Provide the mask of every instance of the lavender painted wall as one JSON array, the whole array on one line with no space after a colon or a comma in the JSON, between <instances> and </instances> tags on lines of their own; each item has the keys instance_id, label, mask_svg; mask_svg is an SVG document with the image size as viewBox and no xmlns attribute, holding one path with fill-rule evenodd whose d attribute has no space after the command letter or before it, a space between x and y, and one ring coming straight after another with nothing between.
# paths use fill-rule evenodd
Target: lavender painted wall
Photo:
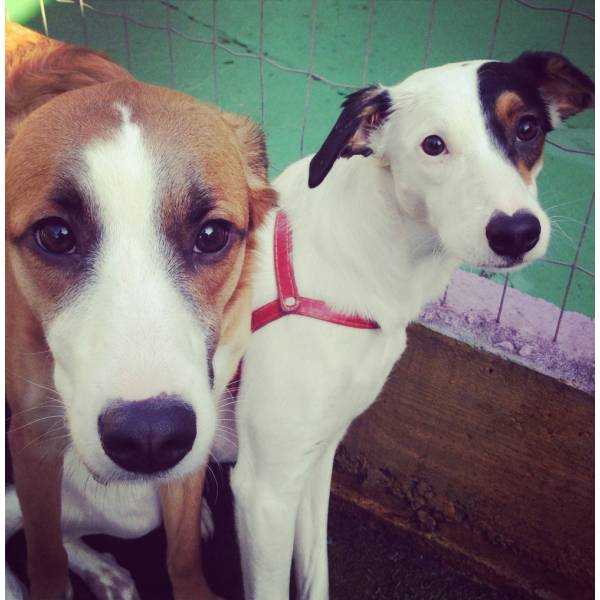
<instances>
[{"instance_id":1,"label":"lavender painted wall","mask_svg":"<svg viewBox=\"0 0 600 600\"><path fill-rule=\"evenodd\" d=\"M502 356L508 359L553 377L588 393L594 393L594 321L587 316L568 311L563 314L560 330L556 342L553 338L560 312L558 307L542 299L533 297L510 287L507 291L500 322L495 321L503 286L469 272L457 271L453 277L444 302L438 302L428 305L419 318L420 323L441 333Z\"/></svg>"}]
</instances>

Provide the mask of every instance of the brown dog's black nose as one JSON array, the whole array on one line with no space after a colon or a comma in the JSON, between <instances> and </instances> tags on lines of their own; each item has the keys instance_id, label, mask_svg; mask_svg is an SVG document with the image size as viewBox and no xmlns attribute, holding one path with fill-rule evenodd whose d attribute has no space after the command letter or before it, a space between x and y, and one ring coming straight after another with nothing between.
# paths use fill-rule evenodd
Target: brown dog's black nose
<instances>
[{"instance_id":1,"label":"brown dog's black nose","mask_svg":"<svg viewBox=\"0 0 600 600\"><path fill-rule=\"evenodd\" d=\"M192 448L196 435L196 416L191 406L175 396L161 396L139 401L116 401L98 418L98 428L102 445L107 455L118 465L129 471L148 474L166 470L176 465Z\"/></svg>"},{"instance_id":2,"label":"brown dog's black nose","mask_svg":"<svg viewBox=\"0 0 600 600\"><path fill-rule=\"evenodd\" d=\"M491 218L486 227L486 235L490 248L497 254L504 257L517 258L534 248L540 238L541 228L539 220L531 213L527 211L518 211L511 216L501 211Z\"/></svg>"}]
</instances>

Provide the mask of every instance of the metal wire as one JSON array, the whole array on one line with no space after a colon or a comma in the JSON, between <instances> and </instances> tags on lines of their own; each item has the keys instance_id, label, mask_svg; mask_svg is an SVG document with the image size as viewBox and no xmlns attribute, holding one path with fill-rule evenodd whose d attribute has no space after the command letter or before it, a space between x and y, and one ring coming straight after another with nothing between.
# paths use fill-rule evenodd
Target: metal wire
<instances>
[{"instance_id":1,"label":"metal wire","mask_svg":"<svg viewBox=\"0 0 600 600\"><path fill-rule=\"evenodd\" d=\"M375 4L376 0L370 0L369 7L367 38L365 49L365 58L364 62L363 71L362 83L363 87L367 84L369 68L369 58L371 47L372 31L373 23L373 19L375 11Z\"/></svg>"},{"instance_id":2,"label":"metal wire","mask_svg":"<svg viewBox=\"0 0 600 600\"><path fill-rule=\"evenodd\" d=\"M567 17L564 28L560 46L559 51L561 53L563 52L567 37L575 3L575 0L571 0L571 4L569 8Z\"/></svg>"},{"instance_id":3,"label":"metal wire","mask_svg":"<svg viewBox=\"0 0 600 600\"><path fill-rule=\"evenodd\" d=\"M217 63L217 0L212 0L212 11L211 9L212 23L211 53L212 59L213 79L214 95L214 101L218 106L219 100L219 85Z\"/></svg>"},{"instance_id":4,"label":"metal wire","mask_svg":"<svg viewBox=\"0 0 600 600\"><path fill-rule=\"evenodd\" d=\"M595 18L590 15L582 12L569 9L565 9L561 7L538 6L524 0L513 0L516 2L531 10L540 11L555 12L568 13L582 17L593 22L594 22Z\"/></svg>"},{"instance_id":5,"label":"metal wire","mask_svg":"<svg viewBox=\"0 0 600 600\"><path fill-rule=\"evenodd\" d=\"M173 50L171 30L171 13L172 7L169 3L165 3L165 21L167 36L168 45L169 67L169 77L170 87L175 87L175 69L173 55Z\"/></svg>"},{"instance_id":6,"label":"metal wire","mask_svg":"<svg viewBox=\"0 0 600 600\"><path fill-rule=\"evenodd\" d=\"M87 21L85 17L84 6L83 0L79 0L80 16L81 25L82 29L82 33L84 41L84 44L86 47L89 46L89 39L87 25Z\"/></svg>"},{"instance_id":7,"label":"metal wire","mask_svg":"<svg viewBox=\"0 0 600 600\"><path fill-rule=\"evenodd\" d=\"M49 35L48 24L47 18L45 10L44 0L39 0L41 16L42 18L45 35Z\"/></svg>"},{"instance_id":8,"label":"metal wire","mask_svg":"<svg viewBox=\"0 0 600 600\"><path fill-rule=\"evenodd\" d=\"M590 151L579 149L566 147L552 140L546 139L546 143L547 143L561 150L566 152L590 156L595 156L595 153Z\"/></svg>"},{"instance_id":9,"label":"metal wire","mask_svg":"<svg viewBox=\"0 0 600 600\"><path fill-rule=\"evenodd\" d=\"M126 0L122 0L121 6L122 8L122 17L124 29L124 38L126 53L127 67L128 71L132 72L131 55L131 50L129 41L128 22L126 15Z\"/></svg>"},{"instance_id":10,"label":"metal wire","mask_svg":"<svg viewBox=\"0 0 600 600\"><path fill-rule=\"evenodd\" d=\"M264 126L265 116L264 86L264 0L260 0L260 10L259 33L259 53L258 57L259 61L260 95L260 105L261 125Z\"/></svg>"},{"instance_id":11,"label":"metal wire","mask_svg":"<svg viewBox=\"0 0 600 600\"><path fill-rule=\"evenodd\" d=\"M492 37L488 54L488 58L493 58L497 36L497 34L501 18L504 0L498 0L498 6L493 28Z\"/></svg>"},{"instance_id":12,"label":"metal wire","mask_svg":"<svg viewBox=\"0 0 600 600\"><path fill-rule=\"evenodd\" d=\"M224 44L216 41L216 47L235 57L248 59L252 60L263 61L283 71L293 73L304 75L310 75L306 69L291 67L278 62L265 55L261 56L251 52L240 52L233 50ZM98 9L86 3L85 7L100 15L115 18L125 19L129 22L134 24L144 29L166 31L166 26L148 24L126 15L123 13L116 13ZM338 82L316 73L311 73L311 79L322 82L333 87L343 88L351 90L359 89L362 86L355 84ZM188 35L171 26L170 32L193 43L197 43L212 46L214 42L211 39ZM72 4L74 0L56 0L60 3L65 4Z\"/></svg>"},{"instance_id":13,"label":"metal wire","mask_svg":"<svg viewBox=\"0 0 600 600\"><path fill-rule=\"evenodd\" d=\"M427 67L428 65L431 50L432 40L432 34L433 26L435 15L436 4L436 0L431 0L430 14L429 18L427 38L423 67Z\"/></svg>"},{"instance_id":14,"label":"metal wire","mask_svg":"<svg viewBox=\"0 0 600 600\"><path fill-rule=\"evenodd\" d=\"M303 118L300 140L300 157L304 157L304 145L305 131L307 122L312 82L312 74L314 63L314 58L316 46L317 18L318 12L318 0L312 0L311 13L311 42L308 67Z\"/></svg>"},{"instance_id":15,"label":"metal wire","mask_svg":"<svg viewBox=\"0 0 600 600\"><path fill-rule=\"evenodd\" d=\"M504 276L504 281L500 301L496 318L496 322L499 323L504 305L504 303L509 282L509 275L507 272Z\"/></svg>"},{"instance_id":16,"label":"metal wire","mask_svg":"<svg viewBox=\"0 0 600 600\"><path fill-rule=\"evenodd\" d=\"M569 275L562 302L559 316L553 338L553 342L556 342L559 332L572 283L583 241L587 230L595 199L595 194L592 194L583 226L580 235L573 262L571 263Z\"/></svg>"}]
</instances>

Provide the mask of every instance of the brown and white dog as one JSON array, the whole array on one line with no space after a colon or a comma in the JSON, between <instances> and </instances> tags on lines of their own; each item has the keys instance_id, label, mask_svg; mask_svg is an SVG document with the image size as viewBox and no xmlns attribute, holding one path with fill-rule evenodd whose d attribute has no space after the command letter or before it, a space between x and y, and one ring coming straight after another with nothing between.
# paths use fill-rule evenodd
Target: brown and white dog
<instances>
[{"instance_id":1,"label":"brown and white dog","mask_svg":"<svg viewBox=\"0 0 600 600\"><path fill-rule=\"evenodd\" d=\"M98 597L136 597L131 580L106 557L94 554L79 538L88 533L104 533L125 537L139 537L164 520L168 541L168 565L176 597L211 597L199 564L200 507L204 465L219 427L219 397L236 368L249 332L249 273L255 232L276 196L268 184L264 141L260 130L243 117L226 113L174 91L141 83L98 53L51 40L19 26L8 24L6 63L6 271L7 393L12 414L9 436L17 496L7 494L7 533L23 525L26 537L31 598L46 599L68 597L68 564L83 577L93 571L92 585Z\"/></svg>"}]
</instances>

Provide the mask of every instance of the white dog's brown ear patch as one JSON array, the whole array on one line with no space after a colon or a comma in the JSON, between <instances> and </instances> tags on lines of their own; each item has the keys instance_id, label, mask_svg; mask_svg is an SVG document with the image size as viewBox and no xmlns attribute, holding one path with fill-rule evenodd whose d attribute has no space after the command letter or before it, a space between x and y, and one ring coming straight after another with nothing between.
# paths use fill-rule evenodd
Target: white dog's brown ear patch
<instances>
[{"instance_id":1,"label":"white dog's brown ear patch","mask_svg":"<svg viewBox=\"0 0 600 600\"><path fill-rule=\"evenodd\" d=\"M342 157L346 158L357 154L365 156L372 154L370 142L373 131L380 127L387 118L391 112L391 100L386 89L379 86L371 86L348 95L342 106L343 109L336 123L323 144L310 163L309 174L309 187L313 188L318 186L325 178L337 158Z\"/></svg>"},{"instance_id":2,"label":"white dog's brown ear patch","mask_svg":"<svg viewBox=\"0 0 600 600\"><path fill-rule=\"evenodd\" d=\"M562 121L586 109L594 107L595 91L594 82L584 73L576 67L566 58L560 54L549 52L525 52L514 61L515 65L526 70L537 86L548 105L557 112Z\"/></svg>"}]
</instances>

